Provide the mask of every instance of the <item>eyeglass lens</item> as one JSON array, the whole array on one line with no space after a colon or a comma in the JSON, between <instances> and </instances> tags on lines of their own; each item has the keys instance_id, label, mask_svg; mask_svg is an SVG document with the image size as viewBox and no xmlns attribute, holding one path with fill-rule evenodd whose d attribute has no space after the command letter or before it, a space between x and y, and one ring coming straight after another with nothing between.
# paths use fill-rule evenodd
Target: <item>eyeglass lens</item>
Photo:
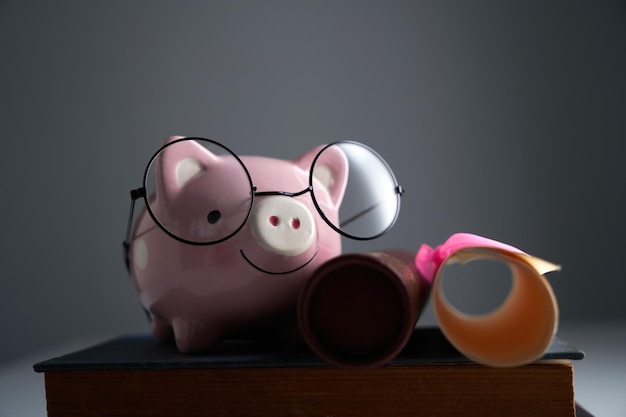
<instances>
[{"instance_id":1,"label":"eyeglass lens","mask_svg":"<svg viewBox=\"0 0 626 417\"><path fill-rule=\"evenodd\" d=\"M247 220L252 204L252 184L248 172L239 159L228 149L213 141L198 139L185 139L169 143L156 154L146 171L144 180L147 193L148 209L161 226L173 236L188 242L201 244L214 243L228 238L237 232Z\"/></svg>"},{"instance_id":2,"label":"eyeglass lens","mask_svg":"<svg viewBox=\"0 0 626 417\"><path fill-rule=\"evenodd\" d=\"M335 165L339 154L344 156L347 171L345 177L345 190L339 210L338 218L331 221L331 216L325 216L335 229L339 229L343 235L358 239L369 239L379 236L390 228L395 221L399 210L400 196L397 182L386 162L377 154L366 146L356 142L338 142L327 147L319 155L312 166L312 178L324 178L326 167ZM319 196L323 192L319 182L313 181L313 193L316 200L320 200Z\"/></svg>"}]
</instances>

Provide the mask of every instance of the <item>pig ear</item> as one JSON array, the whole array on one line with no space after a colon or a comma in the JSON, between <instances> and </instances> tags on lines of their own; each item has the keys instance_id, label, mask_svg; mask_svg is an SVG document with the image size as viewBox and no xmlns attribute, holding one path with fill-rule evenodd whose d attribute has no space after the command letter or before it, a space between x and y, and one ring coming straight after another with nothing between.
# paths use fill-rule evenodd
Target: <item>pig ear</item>
<instances>
[{"instance_id":1,"label":"pig ear","mask_svg":"<svg viewBox=\"0 0 626 417\"><path fill-rule=\"evenodd\" d=\"M164 196L166 200L173 198L189 181L204 172L215 161L216 156L204 147L192 140L175 143L164 148L155 161L155 178L158 196ZM182 138L179 136L174 136L169 138L165 143L168 144Z\"/></svg>"},{"instance_id":2,"label":"pig ear","mask_svg":"<svg viewBox=\"0 0 626 417\"><path fill-rule=\"evenodd\" d=\"M326 148L319 146L296 160L295 163L304 170L309 171L315 158L323 148L322 153L315 162L315 167L313 167L313 176L317 183L320 183L327 191L334 206L338 207L342 202L344 195L348 178L348 161L343 151L337 146L331 146Z\"/></svg>"}]
</instances>

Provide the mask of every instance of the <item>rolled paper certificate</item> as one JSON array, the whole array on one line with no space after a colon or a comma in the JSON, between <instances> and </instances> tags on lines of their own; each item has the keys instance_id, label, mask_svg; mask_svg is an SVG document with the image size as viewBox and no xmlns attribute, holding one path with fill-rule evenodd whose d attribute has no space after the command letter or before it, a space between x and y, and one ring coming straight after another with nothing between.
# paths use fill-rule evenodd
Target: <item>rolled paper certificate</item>
<instances>
[{"instance_id":1,"label":"rolled paper certificate","mask_svg":"<svg viewBox=\"0 0 626 417\"><path fill-rule=\"evenodd\" d=\"M409 340L421 311L427 299L431 285L419 273L416 267L414 254L403 251L387 251L361 254L347 254L331 259L318 268L301 293L298 306L298 318L301 333L311 349L326 362L343 368L358 369L380 366L395 358Z\"/></svg>"},{"instance_id":2,"label":"rolled paper certificate","mask_svg":"<svg viewBox=\"0 0 626 417\"><path fill-rule=\"evenodd\" d=\"M416 257L416 265L421 274L433 284L432 297L433 308L441 330L451 343L463 354L476 362L495 367L505 367L516 366L531 362L541 357L549 346L556 332L558 324L558 308L556 299L549 283L543 274L560 269L559 266L529 255L514 247L493 240L470 234L454 234L442 245L434 249L423 244ZM512 285L509 293L501 305L491 312L480 315L471 315L460 311L448 302L444 294L441 276L445 266L455 262L463 263L479 259L490 259L505 263L510 268L512 276Z\"/></svg>"}]
</instances>

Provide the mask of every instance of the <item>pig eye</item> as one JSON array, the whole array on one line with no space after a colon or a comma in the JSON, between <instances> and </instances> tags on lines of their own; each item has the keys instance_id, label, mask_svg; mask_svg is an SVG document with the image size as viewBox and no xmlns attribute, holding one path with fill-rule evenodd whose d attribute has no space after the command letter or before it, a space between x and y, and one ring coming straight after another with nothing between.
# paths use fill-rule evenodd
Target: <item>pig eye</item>
<instances>
[{"instance_id":1,"label":"pig eye","mask_svg":"<svg viewBox=\"0 0 626 417\"><path fill-rule=\"evenodd\" d=\"M213 224L217 223L221 217L221 215L220 211L215 210L213 211L212 211L207 215L207 219L208 223Z\"/></svg>"}]
</instances>

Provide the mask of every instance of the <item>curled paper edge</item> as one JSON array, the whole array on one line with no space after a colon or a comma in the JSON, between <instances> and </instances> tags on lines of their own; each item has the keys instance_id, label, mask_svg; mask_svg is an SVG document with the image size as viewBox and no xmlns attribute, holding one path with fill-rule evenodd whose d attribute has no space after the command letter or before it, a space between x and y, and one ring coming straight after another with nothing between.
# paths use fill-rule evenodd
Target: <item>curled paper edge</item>
<instances>
[{"instance_id":1,"label":"curled paper edge","mask_svg":"<svg viewBox=\"0 0 626 417\"><path fill-rule=\"evenodd\" d=\"M466 233L452 235L443 245L433 249L423 244L416 257L416 266L422 275L433 284L431 297L435 313L441 329L451 343L467 357L479 363L497 367L517 366L532 362L541 357L552 341L558 326L558 306L552 288L543 274L552 271L560 270L560 266L527 254L519 249L501 242ZM504 263L510 268L513 278L513 283L510 293L500 307L489 313L481 315L471 315L461 312L448 302L443 291L440 276L446 265L456 262L462 263L482 258L490 258Z\"/></svg>"},{"instance_id":2,"label":"curled paper edge","mask_svg":"<svg viewBox=\"0 0 626 417\"><path fill-rule=\"evenodd\" d=\"M561 270L561 266L534 256L529 255L523 251L513 246L494 240L473 234L465 233L458 233L453 235L443 244L434 249L427 245L422 245L416 256L416 265L421 274L432 283L436 275L444 262L461 249L474 248L479 248L496 249L514 255L519 256L522 261L526 262L541 275L549 272Z\"/></svg>"}]
</instances>

